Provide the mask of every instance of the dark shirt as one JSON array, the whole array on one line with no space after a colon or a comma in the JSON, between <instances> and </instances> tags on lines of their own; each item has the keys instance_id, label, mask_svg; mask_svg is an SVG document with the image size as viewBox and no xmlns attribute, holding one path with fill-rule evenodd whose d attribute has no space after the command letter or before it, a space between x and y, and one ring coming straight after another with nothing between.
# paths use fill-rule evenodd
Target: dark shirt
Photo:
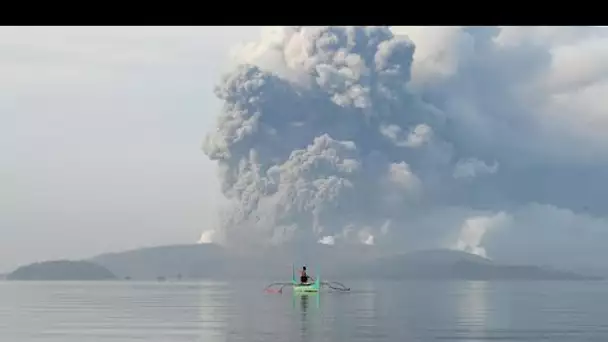
<instances>
[{"instance_id":1,"label":"dark shirt","mask_svg":"<svg viewBox=\"0 0 608 342\"><path fill-rule=\"evenodd\" d=\"M300 281L302 283L307 283L308 281L308 277L306 273L306 271L301 271L300 274L301 272Z\"/></svg>"}]
</instances>

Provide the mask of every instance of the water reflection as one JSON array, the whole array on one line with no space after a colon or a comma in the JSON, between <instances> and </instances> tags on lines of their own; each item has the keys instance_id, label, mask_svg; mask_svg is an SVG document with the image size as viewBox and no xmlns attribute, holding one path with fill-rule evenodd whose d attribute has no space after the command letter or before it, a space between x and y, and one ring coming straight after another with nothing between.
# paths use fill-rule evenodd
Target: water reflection
<instances>
[{"instance_id":1,"label":"water reflection","mask_svg":"<svg viewBox=\"0 0 608 342\"><path fill-rule=\"evenodd\" d=\"M305 342L310 341L310 328L308 319L307 315L308 303L309 295L295 296L294 294L293 298L299 297L300 306L301 310L300 323L301 323L300 328L300 337L301 337L300 341Z\"/></svg>"},{"instance_id":2,"label":"water reflection","mask_svg":"<svg viewBox=\"0 0 608 342\"><path fill-rule=\"evenodd\" d=\"M468 281L455 284L457 297L456 306L456 324L458 331L467 335L464 341L471 342L488 338L486 332L486 319L488 315L488 305L487 300L489 284L485 281Z\"/></svg>"},{"instance_id":3,"label":"water reflection","mask_svg":"<svg viewBox=\"0 0 608 342\"><path fill-rule=\"evenodd\" d=\"M382 315L379 298L379 292L374 283L370 281L358 283L353 296L337 293L336 297L342 301L348 303L349 307L346 308L346 312L351 312L352 317L347 317L349 325L355 325L348 328L354 331L356 335L363 339L375 341L383 340L386 336L386 328L383 323L386 316ZM390 292L386 294L390 297Z\"/></svg>"},{"instance_id":4,"label":"water reflection","mask_svg":"<svg viewBox=\"0 0 608 342\"><path fill-rule=\"evenodd\" d=\"M311 301L314 303L312 308L320 309L321 294L296 294L292 295L292 308L299 308L304 315L308 309Z\"/></svg>"},{"instance_id":5,"label":"water reflection","mask_svg":"<svg viewBox=\"0 0 608 342\"><path fill-rule=\"evenodd\" d=\"M323 293L294 296L290 291L283 294L263 294L265 284L209 282L193 283L106 283L0 283L0 341L36 342L79 342L85 340L100 342L123 342L127 341L166 342L196 341L205 342L277 342L284 341L307 342L325 342L436 341L441 340L464 341L514 340L521 341L608 341L607 307L608 295L605 284L556 283L546 284L533 283L453 282L385 282L349 284L354 291L347 293Z\"/></svg>"},{"instance_id":6,"label":"water reflection","mask_svg":"<svg viewBox=\"0 0 608 342\"><path fill-rule=\"evenodd\" d=\"M314 315L319 312L311 311L309 309L320 309L321 293L317 294L292 294L292 307L297 310L296 314L299 314L300 332L300 342L307 342L315 340L315 322Z\"/></svg>"},{"instance_id":7,"label":"water reflection","mask_svg":"<svg viewBox=\"0 0 608 342\"><path fill-rule=\"evenodd\" d=\"M230 311L233 306L232 299L233 292L228 284L222 283L203 282L193 285L197 288L199 312L199 340L207 342L224 342L228 340L226 333L231 322L231 318Z\"/></svg>"},{"instance_id":8,"label":"water reflection","mask_svg":"<svg viewBox=\"0 0 608 342\"><path fill-rule=\"evenodd\" d=\"M89 339L97 342L110 341L142 340L151 342L162 341L189 341L222 342L226 340L224 332L227 327L225 319L227 303L230 297L225 284L217 283L197 284L189 283L100 282L25 282L21 283L0 283L0 316L8 329L0 328L0 341L27 341L64 342L80 341Z\"/></svg>"}]
</instances>

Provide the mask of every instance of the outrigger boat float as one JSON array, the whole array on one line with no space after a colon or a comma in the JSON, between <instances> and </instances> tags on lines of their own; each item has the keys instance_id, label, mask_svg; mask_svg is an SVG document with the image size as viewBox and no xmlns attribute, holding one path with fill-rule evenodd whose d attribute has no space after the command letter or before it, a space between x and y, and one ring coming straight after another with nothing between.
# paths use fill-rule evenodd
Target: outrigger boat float
<instances>
[{"instance_id":1,"label":"outrigger boat float","mask_svg":"<svg viewBox=\"0 0 608 342\"><path fill-rule=\"evenodd\" d=\"M322 282L318 273L316 279L315 277L313 282L306 283L302 283L296 278L294 266L292 264L292 282L282 282L272 283L267 286L264 290L269 293L282 293L284 288L291 286L294 294L309 294L318 293L324 286L330 290L346 292L351 289L338 282Z\"/></svg>"}]
</instances>

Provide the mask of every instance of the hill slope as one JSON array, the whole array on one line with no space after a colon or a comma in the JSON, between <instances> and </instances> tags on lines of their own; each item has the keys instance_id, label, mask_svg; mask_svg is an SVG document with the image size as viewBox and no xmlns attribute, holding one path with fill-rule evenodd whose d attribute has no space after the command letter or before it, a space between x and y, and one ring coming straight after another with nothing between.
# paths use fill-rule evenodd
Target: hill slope
<instances>
[{"instance_id":1,"label":"hill slope","mask_svg":"<svg viewBox=\"0 0 608 342\"><path fill-rule=\"evenodd\" d=\"M313 269L322 268L324 274L335 274L337 270L349 264L355 264L361 260L373 257L372 250L367 246L348 251L341 248L317 244L307 247L287 245L267 248L245 253L241 251L228 251L220 246L212 244L190 244L188 245L178 245L149 247L121 252L98 255L88 260L104 266L121 278L142 279L155 279L159 277L195 279L208 278L269 278L290 276L292 265L299 267L303 265L308 265Z\"/></svg>"},{"instance_id":2,"label":"hill slope","mask_svg":"<svg viewBox=\"0 0 608 342\"><path fill-rule=\"evenodd\" d=\"M20 267L11 273L7 275L6 280L33 280L37 281L58 280L109 280L116 279L116 276L106 268L94 263L86 261L78 261L58 260L56 261L49 261L32 264Z\"/></svg>"},{"instance_id":3,"label":"hill slope","mask_svg":"<svg viewBox=\"0 0 608 342\"><path fill-rule=\"evenodd\" d=\"M225 272L229 258L221 247L214 245L195 245L174 245L142 248L123 252L103 254L92 258L89 260L107 268L119 277L124 278L128 277L134 279L155 279L159 277L181 277L192 278L221 277Z\"/></svg>"},{"instance_id":4,"label":"hill slope","mask_svg":"<svg viewBox=\"0 0 608 342\"><path fill-rule=\"evenodd\" d=\"M380 277L406 279L455 279L478 280L588 280L601 278L589 277L570 272L566 272L529 265L506 265L498 264L489 259L464 252L451 250L430 250L383 258L373 261L366 265L364 275L368 277Z\"/></svg>"},{"instance_id":5,"label":"hill slope","mask_svg":"<svg viewBox=\"0 0 608 342\"><path fill-rule=\"evenodd\" d=\"M464 252L449 250L430 250L385 257L380 257L368 246L348 250L338 247L321 245L311 246L304 250L300 247L286 245L279 247L264 249L252 254L241 255L228 252L220 246L209 244L201 245L183 245L152 247L118 253L104 254L90 260L104 266L120 277L129 277L135 279L155 279L159 277L200 279L201 278L245 278L284 279L290 276L292 265L298 267L308 265L313 275L320 271L324 278L382 278L405 279L519 279L526 280L593 279L572 273L564 272L532 266L519 266L501 265L482 257Z\"/></svg>"}]
</instances>

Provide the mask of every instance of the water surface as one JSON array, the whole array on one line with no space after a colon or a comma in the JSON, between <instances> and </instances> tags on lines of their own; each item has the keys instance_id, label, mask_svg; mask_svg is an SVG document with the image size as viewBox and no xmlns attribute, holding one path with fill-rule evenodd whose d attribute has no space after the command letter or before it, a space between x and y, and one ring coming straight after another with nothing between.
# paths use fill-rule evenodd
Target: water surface
<instances>
[{"instance_id":1,"label":"water surface","mask_svg":"<svg viewBox=\"0 0 608 342\"><path fill-rule=\"evenodd\" d=\"M293 296L287 289L282 295L262 293L265 283L251 282L238 283L216 282L168 282L163 283L115 282L0 282L0 341L21 342L46 341L50 342L195 341L207 342L250 341L280 342L287 341L400 341L608 341L608 283L604 282L406 282L372 282L350 283L351 293L323 293L319 295Z\"/></svg>"}]
</instances>

